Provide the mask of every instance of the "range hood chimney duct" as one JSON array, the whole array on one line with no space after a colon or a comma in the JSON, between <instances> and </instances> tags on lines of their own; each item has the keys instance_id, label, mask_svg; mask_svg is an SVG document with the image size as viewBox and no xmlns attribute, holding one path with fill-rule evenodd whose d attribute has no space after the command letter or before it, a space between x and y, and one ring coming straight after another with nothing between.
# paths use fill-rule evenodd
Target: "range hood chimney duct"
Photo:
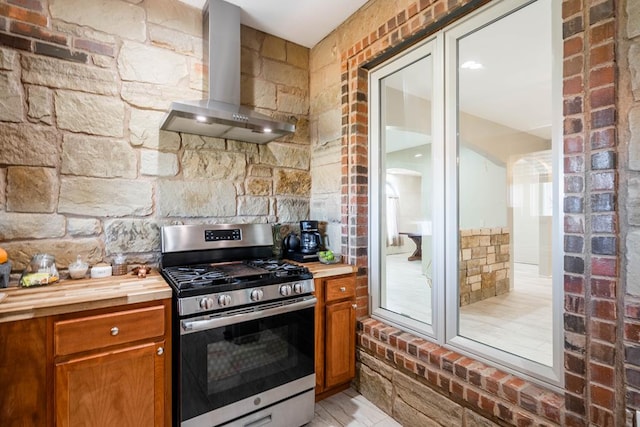
<instances>
[{"instance_id":1,"label":"range hood chimney duct","mask_svg":"<svg viewBox=\"0 0 640 427\"><path fill-rule=\"evenodd\" d=\"M208 39L208 48L207 52L209 63L209 99L190 101L172 102L164 118L160 129L166 130L257 143L265 143L295 132L295 126L289 123L277 121L250 108L240 105L241 52L240 33L240 7L221 0L209 0L204 12L204 28L205 46Z\"/></svg>"}]
</instances>

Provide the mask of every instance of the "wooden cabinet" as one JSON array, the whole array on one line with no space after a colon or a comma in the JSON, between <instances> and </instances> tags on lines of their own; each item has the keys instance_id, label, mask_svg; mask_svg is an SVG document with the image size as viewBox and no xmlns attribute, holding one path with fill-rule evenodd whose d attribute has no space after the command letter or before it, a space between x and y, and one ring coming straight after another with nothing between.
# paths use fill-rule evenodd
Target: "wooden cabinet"
<instances>
[{"instance_id":1,"label":"wooden cabinet","mask_svg":"<svg viewBox=\"0 0 640 427\"><path fill-rule=\"evenodd\" d=\"M62 427L87 426L171 426L171 299L165 299L114 307L0 323L0 426L51 426Z\"/></svg>"},{"instance_id":2,"label":"wooden cabinet","mask_svg":"<svg viewBox=\"0 0 640 427\"><path fill-rule=\"evenodd\" d=\"M54 370L54 398L56 427L90 426L156 426L169 425L170 415L165 413L170 406L170 396L168 389L170 382L170 354L165 351L170 326L168 313L171 308L167 305L155 305L146 307L60 319L53 322L53 335L55 363Z\"/></svg>"},{"instance_id":3,"label":"wooden cabinet","mask_svg":"<svg viewBox=\"0 0 640 427\"><path fill-rule=\"evenodd\" d=\"M355 273L344 275L315 279L316 295L318 302L316 308L316 400L320 400L335 393L347 388L355 375L356 306L356 290Z\"/></svg>"},{"instance_id":4,"label":"wooden cabinet","mask_svg":"<svg viewBox=\"0 0 640 427\"><path fill-rule=\"evenodd\" d=\"M47 414L47 406L50 401L47 390L46 329L46 318L37 318L12 322L0 323L0 424L4 427L16 427L45 426L49 424Z\"/></svg>"}]
</instances>

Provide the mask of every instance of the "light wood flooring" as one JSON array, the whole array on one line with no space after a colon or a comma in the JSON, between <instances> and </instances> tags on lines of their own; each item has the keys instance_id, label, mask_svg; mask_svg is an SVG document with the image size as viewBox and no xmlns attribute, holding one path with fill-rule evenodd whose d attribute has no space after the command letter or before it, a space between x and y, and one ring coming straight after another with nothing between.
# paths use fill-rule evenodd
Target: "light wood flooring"
<instances>
[{"instance_id":1,"label":"light wood flooring","mask_svg":"<svg viewBox=\"0 0 640 427\"><path fill-rule=\"evenodd\" d=\"M341 427L345 426L352 427L400 427L401 425L353 389L348 389L340 393L336 394L316 403L315 408L315 417L312 422L308 423L306 427Z\"/></svg>"},{"instance_id":2,"label":"light wood flooring","mask_svg":"<svg viewBox=\"0 0 640 427\"><path fill-rule=\"evenodd\" d=\"M460 335L501 349L548 366L552 365L552 291L551 278L542 276L537 273L537 266L517 263L514 267L514 288L511 292L465 306L460 309ZM432 324L431 314L432 306L431 288L426 281L426 277L422 274L420 261L407 261L408 254L396 254L387 256L387 296L385 308L426 323Z\"/></svg>"}]
</instances>

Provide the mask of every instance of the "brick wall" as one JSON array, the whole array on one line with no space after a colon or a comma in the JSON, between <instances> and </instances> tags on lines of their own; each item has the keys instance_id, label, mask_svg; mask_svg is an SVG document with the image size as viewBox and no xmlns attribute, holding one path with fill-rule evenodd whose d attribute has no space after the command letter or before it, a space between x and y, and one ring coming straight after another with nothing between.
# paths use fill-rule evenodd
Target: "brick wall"
<instances>
[{"instance_id":1,"label":"brick wall","mask_svg":"<svg viewBox=\"0 0 640 427\"><path fill-rule=\"evenodd\" d=\"M564 227L565 231L564 280L565 391L560 396L543 389L540 393L521 393L534 385L516 377L497 382L486 377L476 381L455 364L465 358L446 349L367 318L367 288L367 177L368 173L367 108L367 69L405 41L440 29L486 1L466 1L422 0L397 8L385 23L367 33L342 52L342 196L343 252L348 250L349 260L360 267L358 302L361 328L359 332L360 378L375 370L391 382L379 385L393 395L395 372L403 373L465 407L470 407L499 423L530 425L542 416L544 423L577 426L598 425L623 426L631 416L624 407L640 405L636 388L625 389L623 367L627 366L627 379L633 387L640 385L637 360L639 334L637 300L626 299L626 325L622 324L619 239L618 202L617 88L616 61L616 3L622 11L631 2L606 0L564 0L562 4L564 51L563 83L564 137ZM624 333L627 349L626 366L621 341ZM422 362L417 348L426 347ZM517 393L509 387L517 383ZM464 364L480 363L467 360Z\"/></svg>"}]
</instances>

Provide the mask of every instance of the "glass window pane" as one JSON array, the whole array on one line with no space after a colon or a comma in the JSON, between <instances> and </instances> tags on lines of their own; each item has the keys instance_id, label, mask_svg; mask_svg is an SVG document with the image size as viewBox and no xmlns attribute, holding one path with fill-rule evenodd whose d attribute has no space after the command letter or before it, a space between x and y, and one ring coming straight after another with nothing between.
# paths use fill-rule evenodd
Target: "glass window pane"
<instances>
[{"instance_id":1,"label":"glass window pane","mask_svg":"<svg viewBox=\"0 0 640 427\"><path fill-rule=\"evenodd\" d=\"M385 77L380 80L380 137L383 142L383 175L380 179L381 189L381 260L384 264L380 300L380 307L414 320L428 324L432 324L432 246L431 229L432 207L431 120L432 77L433 59L428 55Z\"/></svg>"},{"instance_id":2,"label":"glass window pane","mask_svg":"<svg viewBox=\"0 0 640 427\"><path fill-rule=\"evenodd\" d=\"M458 200L459 335L548 366L553 363L552 268L553 169L551 152L552 138L552 79L551 0L539 0L458 40Z\"/></svg>"}]
</instances>

